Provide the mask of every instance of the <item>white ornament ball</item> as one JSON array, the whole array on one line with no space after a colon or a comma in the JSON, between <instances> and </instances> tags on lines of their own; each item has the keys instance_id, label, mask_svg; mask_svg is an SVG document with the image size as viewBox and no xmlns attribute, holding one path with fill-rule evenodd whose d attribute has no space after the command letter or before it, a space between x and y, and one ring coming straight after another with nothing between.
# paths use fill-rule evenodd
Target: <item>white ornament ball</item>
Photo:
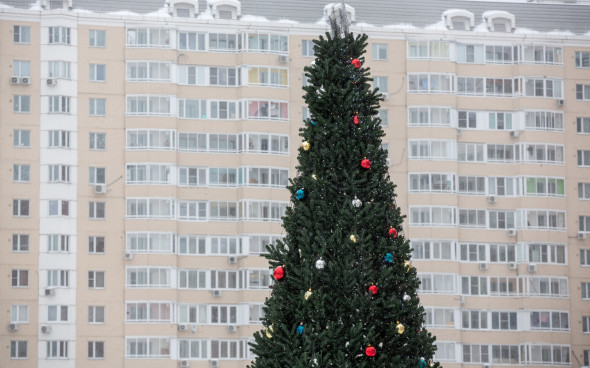
<instances>
[{"instance_id":1,"label":"white ornament ball","mask_svg":"<svg viewBox=\"0 0 590 368\"><path fill-rule=\"evenodd\" d=\"M360 208L362 205L362 201L355 196L355 197L352 201L353 206L356 208Z\"/></svg>"},{"instance_id":2,"label":"white ornament ball","mask_svg":"<svg viewBox=\"0 0 590 368\"><path fill-rule=\"evenodd\" d=\"M315 265L317 269L324 269L325 265L325 261L320 258L321 259L317 260Z\"/></svg>"},{"instance_id":3,"label":"white ornament ball","mask_svg":"<svg viewBox=\"0 0 590 368\"><path fill-rule=\"evenodd\" d=\"M407 294L404 294L403 299L404 301L408 301L412 298Z\"/></svg>"}]
</instances>

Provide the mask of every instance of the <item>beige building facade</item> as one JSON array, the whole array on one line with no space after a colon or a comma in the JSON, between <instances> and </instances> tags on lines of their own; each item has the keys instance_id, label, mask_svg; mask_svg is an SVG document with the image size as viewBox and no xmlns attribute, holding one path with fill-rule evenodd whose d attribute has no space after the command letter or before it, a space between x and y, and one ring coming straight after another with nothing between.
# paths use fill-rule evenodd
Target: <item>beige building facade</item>
<instances>
[{"instance_id":1,"label":"beige building facade","mask_svg":"<svg viewBox=\"0 0 590 368\"><path fill-rule=\"evenodd\" d=\"M325 19L339 4L308 14L306 21L267 20L253 1L203 0L168 1L141 15L113 2L108 13L70 1L0 2L0 237L6 244L0 248L0 367L245 367L252 358L247 343L261 326L262 306L272 284L267 263L261 255L266 244L284 235L280 218L289 203L288 178L295 175L302 120L310 116L303 102L304 67L314 61L312 40L327 30ZM353 30L370 35L365 62L384 97L380 110L392 179L397 185L397 203L407 215L404 230L414 249L413 262L421 278L420 297L426 312L426 325L437 337L437 358L445 367L528 366L590 366L590 48L589 25L582 31L569 31L566 11L590 15L588 5L557 4L545 18L547 30L518 26L527 22L522 12L548 8L541 2L489 6L476 1L465 1L463 8L442 9L430 25L369 25L359 6L346 6Z\"/></svg>"}]
</instances>

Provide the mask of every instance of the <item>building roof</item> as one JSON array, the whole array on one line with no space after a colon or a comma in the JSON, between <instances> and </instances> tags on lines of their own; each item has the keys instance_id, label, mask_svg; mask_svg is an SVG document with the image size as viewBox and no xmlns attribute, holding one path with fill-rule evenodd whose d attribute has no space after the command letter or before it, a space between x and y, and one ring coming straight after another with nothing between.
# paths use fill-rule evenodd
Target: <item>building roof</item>
<instances>
[{"instance_id":1,"label":"building roof","mask_svg":"<svg viewBox=\"0 0 590 368\"><path fill-rule=\"evenodd\" d=\"M382 26L406 24L421 28L435 24L441 21L442 12L449 9L464 9L474 14L476 25L482 23L482 14L487 11L500 10L513 14L516 19L516 28L541 32L568 31L578 35L590 33L590 6L573 3L548 3L537 0L521 0L517 2L503 1L457 0L421 0L418 7L415 0L347 0L345 3L355 8L357 23L364 23L376 26ZM301 23L317 23L323 16L323 10L326 4L339 1L335 0L241 0L242 14L263 17L270 21L287 19ZM73 8L100 13L126 11L141 14L151 14L165 7L165 0L73 0ZM25 9L38 5L39 0L0 0L0 4ZM206 0L199 0L199 12L205 11L207 4Z\"/></svg>"}]
</instances>

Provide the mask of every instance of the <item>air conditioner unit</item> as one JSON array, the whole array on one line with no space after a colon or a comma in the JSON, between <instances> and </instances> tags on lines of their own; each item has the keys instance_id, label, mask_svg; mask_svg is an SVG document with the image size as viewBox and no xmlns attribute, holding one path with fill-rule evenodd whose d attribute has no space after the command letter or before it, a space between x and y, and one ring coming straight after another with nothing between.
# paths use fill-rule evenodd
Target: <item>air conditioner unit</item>
<instances>
[{"instance_id":1,"label":"air conditioner unit","mask_svg":"<svg viewBox=\"0 0 590 368\"><path fill-rule=\"evenodd\" d=\"M45 334L47 334L51 332L51 327L49 326L41 326L41 332Z\"/></svg>"},{"instance_id":2,"label":"air conditioner unit","mask_svg":"<svg viewBox=\"0 0 590 368\"><path fill-rule=\"evenodd\" d=\"M213 296L216 297L221 297L222 295L222 290L221 290L216 289L212 291Z\"/></svg>"},{"instance_id":3,"label":"air conditioner unit","mask_svg":"<svg viewBox=\"0 0 590 368\"><path fill-rule=\"evenodd\" d=\"M191 329L193 333L197 331L197 325L191 325Z\"/></svg>"},{"instance_id":4,"label":"air conditioner unit","mask_svg":"<svg viewBox=\"0 0 590 368\"><path fill-rule=\"evenodd\" d=\"M182 360L179 362L179 366L182 367L190 367L190 362L187 360Z\"/></svg>"},{"instance_id":5,"label":"air conditioner unit","mask_svg":"<svg viewBox=\"0 0 590 368\"><path fill-rule=\"evenodd\" d=\"M9 331L17 331L18 329L18 324L16 323L10 323L8 326Z\"/></svg>"},{"instance_id":6,"label":"air conditioner unit","mask_svg":"<svg viewBox=\"0 0 590 368\"><path fill-rule=\"evenodd\" d=\"M388 100L389 98L389 94L386 92L381 92L383 99L384 100Z\"/></svg>"},{"instance_id":7,"label":"air conditioner unit","mask_svg":"<svg viewBox=\"0 0 590 368\"><path fill-rule=\"evenodd\" d=\"M508 268L512 270L518 269L517 268L517 263L515 262L509 262L508 264Z\"/></svg>"},{"instance_id":8,"label":"air conditioner unit","mask_svg":"<svg viewBox=\"0 0 590 368\"><path fill-rule=\"evenodd\" d=\"M210 367L219 367L219 360L210 360Z\"/></svg>"},{"instance_id":9,"label":"air conditioner unit","mask_svg":"<svg viewBox=\"0 0 590 368\"><path fill-rule=\"evenodd\" d=\"M57 83L57 79L47 79L47 85L51 86L55 86Z\"/></svg>"},{"instance_id":10,"label":"air conditioner unit","mask_svg":"<svg viewBox=\"0 0 590 368\"><path fill-rule=\"evenodd\" d=\"M47 296L54 296L55 294L55 290L53 289L45 289L44 291L44 295Z\"/></svg>"},{"instance_id":11,"label":"air conditioner unit","mask_svg":"<svg viewBox=\"0 0 590 368\"><path fill-rule=\"evenodd\" d=\"M511 131L510 134L510 135L512 138L516 138L519 137L520 133L520 131L516 130L515 131Z\"/></svg>"},{"instance_id":12,"label":"air conditioner unit","mask_svg":"<svg viewBox=\"0 0 590 368\"><path fill-rule=\"evenodd\" d=\"M537 264L528 264L528 268L527 269L529 273L536 273L537 271Z\"/></svg>"},{"instance_id":13,"label":"air conditioner unit","mask_svg":"<svg viewBox=\"0 0 590 368\"><path fill-rule=\"evenodd\" d=\"M514 229L508 229L508 236L513 237L515 237L517 233L518 232Z\"/></svg>"},{"instance_id":14,"label":"air conditioner unit","mask_svg":"<svg viewBox=\"0 0 590 368\"><path fill-rule=\"evenodd\" d=\"M20 84L21 82L20 78L18 77L11 77L11 84Z\"/></svg>"},{"instance_id":15,"label":"air conditioner unit","mask_svg":"<svg viewBox=\"0 0 590 368\"><path fill-rule=\"evenodd\" d=\"M186 324L179 324L178 326L178 330L181 331L188 331L189 326Z\"/></svg>"},{"instance_id":16,"label":"air conditioner unit","mask_svg":"<svg viewBox=\"0 0 590 368\"><path fill-rule=\"evenodd\" d=\"M238 326L234 325L230 325L226 327L228 332L232 332L232 333L237 331L238 330Z\"/></svg>"},{"instance_id":17,"label":"air conditioner unit","mask_svg":"<svg viewBox=\"0 0 590 368\"><path fill-rule=\"evenodd\" d=\"M462 129L457 128L456 130L456 134L457 136L461 136L462 134Z\"/></svg>"},{"instance_id":18,"label":"air conditioner unit","mask_svg":"<svg viewBox=\"0 0 590 368\"><path fill-rule=\"evenodd\" d=\"M586 239L586 234L583 232L578 232L577 237L577 239L584 240L582 239Z\"/></svg>"},{"instance_id":19,"label":"air conditioner unit","mask_svg":"<svg viewBox=\"0 0 590 368\"><path fill-rule=\"evenodd\" d=\"M488 268L488 264L484 262L480 263L479 264L479 269L482 270L487 270Z\"/></svg>"},{"instance_id":20,"label":"air conditioner unit","mask_svg":"<svg viewBox=\"0 0 590 368\"><path fill-rule=\"evenodd\" d=\"M288 55L279 55L279 61L282 63L286 63L290 60L289 59Z\"/></svg>"},{"instance_id":21,"label":"air conditioner unit","mask_svg":"<svg viewBox=\"0 0 590 368\"><path fill-rule=\"evenodd\" d=\"M489 196L488 198L488 202L491 203L495 203L496 201L496 197L494 196Z\"/></svg>"},{"instance_id":22,"label":"air conditioner unit","mask_svg":"<svg viewBox=\"0 0 590 368\"><path fill-rule=\"evenodd\" d=\"M557 99L556 101L556 105L559 107L561 107L565 105L565 100L563 99Z\"/></svg>"},{"instance_id":23,"label":"air conditioner unit","mask_svg":"<svg viewBox=\"0 0 590 368\"><path fill-rule=\"evenodd\" d=\"M22 77L21 79L21 83L24 84L30 84L30 78L28 77Z\"/></svg>"},{"instance_id":24,"label":"air conditioner unit","mask_svg":"<svg viewBox=\"0 0 590 368\"><path fill-rule=\"evenodd\" d=\"M237 263L238 259L238 257L236 256L229 256L228 259L228 263L232 264Z\"/></svg>"},{"instance_id":25,"label":"air conditioner unit","mask_svg":"<svg viewBox=\"0 0 590 368\"><path fill-rule=\"evenodd\" d=\"M131 252L125 252L125 258L126 260L130 260L133 259L133 253Z\"/></svg>"},{"instance_id":26,"label":"air conditioner unit","mask_svg":"<svg viewBox=\"0 0 590 368\"><path fill-rule=\"evenodd\" d=\"M491 368L491 365L487 364L484 364L482 368Z\"/></svg>"},{"instance_id":27,"label":"air conditioner unit","mask_svg":"<svg viewBox=\"0 0 590 368\"><path fill-rule=\"evenodd\" d=\"M105 194L106 192L106 185L104 184L96 184L94 187L94 193L99 194Z\"/></svg>"}]
</instances>

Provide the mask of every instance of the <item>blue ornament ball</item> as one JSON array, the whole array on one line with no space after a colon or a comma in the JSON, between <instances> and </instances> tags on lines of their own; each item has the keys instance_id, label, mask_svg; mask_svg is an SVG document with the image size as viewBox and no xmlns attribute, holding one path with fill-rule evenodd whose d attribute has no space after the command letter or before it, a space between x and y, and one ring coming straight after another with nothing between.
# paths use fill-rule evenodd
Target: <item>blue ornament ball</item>
<instances>
[{"instance_id":1,"label":"blue ornament ball","mask_svg":"<svg viewBox=\"0 0 590 368\"><path fill-rule=\"evenodd\" d=\"M301 335L303 334L304 326L301 325L297 327L297 332L300 336Z\"/></svg>"},{"instance_id":2,"label":"blue ornament ball","mask_svg":"<svg viewBox=\"0 0 590 368\"><path fill-rule=\"evenodd\" d=\"M426 366L426 362L424 358L420 358L419 363L419 368L425 368Z\"/></svg>"},{"instance_id":3,"label":"blue ornament ball","mask_svg":"<svg viewBox=\"0 0 590 368\"><path fill-rule=\"evenodd\" d=\"M297 190L296 194L296 198L299 200L301 200L304 196L305 194L303 188L298 190Z\"/></svg>"},{"instance_id":4,"label":"blue ornament ball","mask_svg":"<svg viewBox=\"0 0 590 368\"><path fill-rule=\"evenodd\" d=\"M388 253L386 253L385 257L384 255L384 259L387 263L391 263L393 262L393 258L392 254Z\"/></svg>"}]
</instances>

